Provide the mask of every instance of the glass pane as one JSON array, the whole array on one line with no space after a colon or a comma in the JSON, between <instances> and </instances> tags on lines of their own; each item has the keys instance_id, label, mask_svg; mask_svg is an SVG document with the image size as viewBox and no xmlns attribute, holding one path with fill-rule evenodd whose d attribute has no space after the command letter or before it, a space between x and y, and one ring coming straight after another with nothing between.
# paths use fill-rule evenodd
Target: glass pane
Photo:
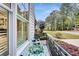
<instances>
[{"instance_id":1,"label":"glass pane","mask_svg":"<svg viewBox=\"0 0 79 59\"><path fill-rule=\"evenodd\" d=\"M18 14L27 19L28 19L28 4L26 3L19 3L17 6L17 10Z\"/></svg>"},{"instance_id":2,"label":"glass pane","mask_svg":"<svg viewBox=\"0 0 79 59\"><path fill-rule=\"evenodd\" d=\"M27 39L27 23L25 23L19 20L17 20L17 43L18 47L24 43Z\"/></svg>"},{"instance_id":3,"label":"glass pane","mask_svg":"<svg viewBox=\"0 0 79 59\"><path fill-rule=\"evenodd\" d=\"M8 47L8 41L7 36L8 38L7 33L7 29L8 17L9 15L7 10L6 10L1 7L0 8L0 55L8 55L9 54Z\"/></svg>"},{"instance_id":4,"label":"glass pane","mask_svg":"<svg viewBox=\"0 0 79 59\"><path fill-rule=\"evenodd\" d=\"M5 5L9 7L10 9L11 7L11 3L2 3Z\"/></svg>"}]
</instances>

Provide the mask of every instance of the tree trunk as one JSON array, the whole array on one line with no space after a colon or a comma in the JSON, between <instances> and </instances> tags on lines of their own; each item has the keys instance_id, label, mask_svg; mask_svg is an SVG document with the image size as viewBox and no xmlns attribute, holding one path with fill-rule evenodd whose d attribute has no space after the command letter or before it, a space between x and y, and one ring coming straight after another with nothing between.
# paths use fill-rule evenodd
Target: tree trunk
<instances>
[{"instance_id":1,"label":"tree trunk","mask_svg":"<svg viewBox=\"0 0 79 59\"><path fill-rule=\"evenodd\" d=\"M57 21L55 19L55 32L57 28Z\"/></svg>"},{"instance_id":2,"label":"tree trunk","mask_svg":"<svg viewBox=\"0 0 79 59\"><path fill-rule=\"evenodd\" d=\"M63 30L63 19L62 21L62 32Z\"/></svg>"}]
</instances>

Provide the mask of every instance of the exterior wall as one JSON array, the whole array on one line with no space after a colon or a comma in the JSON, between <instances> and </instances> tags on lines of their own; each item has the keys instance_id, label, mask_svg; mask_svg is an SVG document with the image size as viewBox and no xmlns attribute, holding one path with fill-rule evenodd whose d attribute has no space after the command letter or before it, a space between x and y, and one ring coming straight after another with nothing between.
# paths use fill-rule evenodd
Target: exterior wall
<instances>
[{"instance_id":1,"label":"exterior wall","mask_svg":"<svg viewBox=\"0 0 79 59\"><path fill-rule=\"evenodd\" d=\"M34 14L34 9L33 4L29 4L29 19L28 32L29 32L28 35L28 40L32 41L30 40L34 39L34 30L35 32L34 28L34 24L35 26L34 21L35 21Z\"/></svg>"}]
</instances>

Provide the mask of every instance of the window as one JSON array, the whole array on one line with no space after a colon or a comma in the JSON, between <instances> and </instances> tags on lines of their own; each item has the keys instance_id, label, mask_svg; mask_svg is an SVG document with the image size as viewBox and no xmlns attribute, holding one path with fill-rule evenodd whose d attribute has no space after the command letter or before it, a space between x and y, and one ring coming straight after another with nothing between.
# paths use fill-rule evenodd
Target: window
<instances>
[{"instance_id":1,"label":"window","mask_svg":"<svg viewBox=\"0 0 79 59\"><path fill-rule=\"evenodd\" d=\"M27 21L24 21L28 19L28 13L27 8L27 4L21 3L20 2L17 6L17 47L21 46L27 39Z\"/></svg>"},{"instance_id":2,"label":"window","mask_svg":"<svg viewBox=\"0 0 79 59\"><path fill-rule=\"evenodd\" d=\"M28 9L27 11L28 7L27 8L28 4L24 3L19 3L17 6L17 10L18 14L22 16L27 19L28 19Z\"/></svg>"},{"instance_id":3,"label":"window","mask_svg":"<svg viewBox=\"0 0 79 59\"><path fill-rule=\"evenodd\" d=\"M27 23L20 21L22 20L17 20L17 43L18 47L24 43L27 39Z\"/></svg>"},{"instance_id":4,"label":"window","mask_svg":"<svg viewBox=\"0 0 79 59\"><path fill-rule=\"evenodd\" d=\"M7 26L8 22L8 18L9 14L7 10L6 10L1 7L0 8L0 55L4 55L4 56L9 54L8 43L8 37L7 30L8 30Z\"/></svg>"}]
</instances>

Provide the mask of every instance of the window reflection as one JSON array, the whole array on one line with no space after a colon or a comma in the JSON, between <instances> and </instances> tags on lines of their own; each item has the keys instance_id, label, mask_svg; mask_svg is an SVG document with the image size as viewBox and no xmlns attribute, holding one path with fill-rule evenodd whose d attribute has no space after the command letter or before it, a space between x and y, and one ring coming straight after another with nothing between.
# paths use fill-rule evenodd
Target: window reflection
<instances>
[{"instance_id":1,"label":"window reflection","mask_svg":"<svg viewBox=\"0 0 79 59\"><path fill-rule=\"evenodd\" d=\"M17 43L18 47L24 43L27 39L27 23L23 22L19 20L17 20Z\"/></svg>"},{"instance_id":2,"label":"window reflection","mask_svg":"<svg viewBox=\"0 0 79 59\"><path fill-rule=\"evenodd\" d=\"M7 36L8 38L7 33L7 29L8 17L9 16L8 11L4 9L1 7L0 8L0 55L8 55L9 51L8 53L8 41Z\"/></svg>"},{"instance_id":3,"label":"window reflection","mask_svg":"<svg viewBox=\"0 0 79 59\"><path fill-rule=\"evenodd\" d=\"M27 4L21 3L17 5L17 13L28 20L28 11L27 8L28 10Z\"/></svg>"}]
</instances>

